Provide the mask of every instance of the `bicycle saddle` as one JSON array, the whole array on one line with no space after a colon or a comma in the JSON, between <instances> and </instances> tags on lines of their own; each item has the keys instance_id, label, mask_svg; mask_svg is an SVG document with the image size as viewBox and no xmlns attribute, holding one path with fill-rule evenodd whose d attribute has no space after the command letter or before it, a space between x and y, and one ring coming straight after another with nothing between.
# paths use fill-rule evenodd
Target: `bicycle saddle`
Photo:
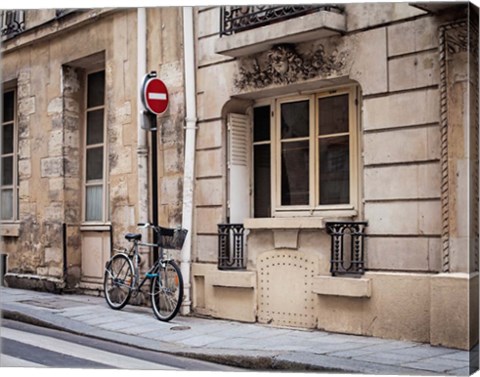
<instances>
[{"instance_id":1,"label":"bicycle saddle","mask_svg":"<svg viewBox=\"0 0 480 377\"><path fill-rule=\"evenodd\" d=\"M125 239L126 239L130 241L135 240L141 240L142 235L141 234L133 233L129 233L125 234Z\"/></svg>"}]
</instances>

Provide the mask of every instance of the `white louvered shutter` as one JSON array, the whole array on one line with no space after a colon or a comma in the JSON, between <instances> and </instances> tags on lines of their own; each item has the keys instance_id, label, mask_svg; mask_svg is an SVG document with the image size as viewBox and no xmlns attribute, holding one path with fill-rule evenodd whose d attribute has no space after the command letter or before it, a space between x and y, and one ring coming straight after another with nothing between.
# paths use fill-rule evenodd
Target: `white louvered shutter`
<instances>
[{"instance_id":1,"label":"white louvered shutter","mask_svg":"<svg viewBox=\"0 0 480 377\"><path fill-rule=\"evenodd\" d=\"M230 113L227 120L228 130L228 202L230 223L243 223L245 218L250 217L250 196L249 151L249 119L246 115Z\"/></svg>"}]
</instances>

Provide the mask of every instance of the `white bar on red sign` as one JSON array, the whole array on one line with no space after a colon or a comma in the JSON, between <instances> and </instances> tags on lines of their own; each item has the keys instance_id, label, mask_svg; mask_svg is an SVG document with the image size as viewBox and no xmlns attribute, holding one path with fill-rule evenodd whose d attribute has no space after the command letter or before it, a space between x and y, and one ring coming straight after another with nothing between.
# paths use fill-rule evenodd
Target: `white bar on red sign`
<instances>
[{"instance_id":1,"label":"white bar on red sign","mask_svg":"<svg viewBox=\"0 0 480 377\"><path fill-rule=\"evenodd\" d=\"M148 99L155 100L167 100L167 96L166 93L148 93Z\"/></svg>"}]
</instances>

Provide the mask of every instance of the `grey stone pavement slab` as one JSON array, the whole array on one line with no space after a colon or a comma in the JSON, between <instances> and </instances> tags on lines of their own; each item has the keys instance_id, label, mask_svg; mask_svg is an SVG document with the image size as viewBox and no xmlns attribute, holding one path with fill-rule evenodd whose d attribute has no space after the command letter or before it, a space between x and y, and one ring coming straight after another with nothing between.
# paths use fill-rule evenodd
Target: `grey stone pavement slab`
<instances>
[{"instance_id":1,"label":"grey stone pavement slab","mask_svg":"<svg viewBox=\"0 0 480 377\"><path fill-rule=\"evenodd\" d=\"M62 295L0 287L0 302L3 317L25 321L97 338L162 352L212 361L239 367L263 370L312 371L334 373L355 373L385 375L470 375L478 369L478 345L471 352L442 347L436 347L419 343L343 334L338 334L317 330L303 330L273 327L265 325L179 315L168 323L157 320L149 307L127 306L120 311L111 310L102 297L67 294Z\"/></svg>"}]
</instances>

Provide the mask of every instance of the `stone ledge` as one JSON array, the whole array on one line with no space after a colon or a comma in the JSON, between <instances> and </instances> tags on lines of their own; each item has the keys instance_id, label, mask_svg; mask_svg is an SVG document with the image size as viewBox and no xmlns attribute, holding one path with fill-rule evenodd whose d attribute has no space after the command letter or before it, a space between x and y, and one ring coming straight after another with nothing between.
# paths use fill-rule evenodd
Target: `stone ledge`
<instances>
[{"instance_id":1,"label":"stone ledge","mask_svg":"<svg viewBox=\"0 0 480 377\"><path fill-rule=\"evenodd\" d=\"M256 272L252 271L243 271L239 270L231 271L225 271L217 270L215 266L210 264L206 265L200 264L193 264L192 267L193 277L204 276L210 285L214 287L248 288L256 288Z\"/></svg>"},{"instance_id":2,"label":"stone ledge","mask_svg":"<svg viewBox=\"0 0 480 377\"><path fill-rule=\"evenodd\" d=\"M316 276L313 281L313 287L312 291L317 294L322 295L368 298L371 298L371 279L367 278L332 277L328 276Z\"/></svg>"},{"instance_id":3,"label":"stone ledge","mask_svg":"<svg viewBox=\"0 0 480 377\"><path fill-rule=\"evenodd\" d=\"M341 34L346 31L346 15L327 11L321 11L308 15L238 33L231 36L226 36L217 40L215 44L215 53L233 57L237 57L249 55L269 50L273 45L283 43L296 43L309 41Z\"/></svg>"},{"instance_id":4,"label":"stone ledge","mask_svg":"<svg viewBox=\"0 0 480 377\"><path fill-rule=\"evenodd\" d=\"M325 223L331 221L346 221L351 220L358 213L355 211L342 211L341 213L335 214L326 214L325 216L317 217L288 217L266 218L249 218L244 220L244 227L247 229L325 229Z\"/></svg>"},{"instance_id":5,"label":"stone ledge","mask_svg":"<svg viewBox=\"0 0 480 377\"><path fill-rule=\"evenodd\" d=\"M10 223L8 224L1 224L0 227L0 236L9 237L19 237L20 223Z\"/></svg>"},{"instance_id":6,"label":"stone ledge","mask_svg":"<svg viewBox=\"0 0 480 377\"><path fill-rule=\"evenodd\" d=\"M209 279L214 287L222 287L245 288L255 288L256 284L256 273L251 271L229 271L231 272L223 271L218 271L218 273L210 277Z\"/></svg>"}]
</instances>

